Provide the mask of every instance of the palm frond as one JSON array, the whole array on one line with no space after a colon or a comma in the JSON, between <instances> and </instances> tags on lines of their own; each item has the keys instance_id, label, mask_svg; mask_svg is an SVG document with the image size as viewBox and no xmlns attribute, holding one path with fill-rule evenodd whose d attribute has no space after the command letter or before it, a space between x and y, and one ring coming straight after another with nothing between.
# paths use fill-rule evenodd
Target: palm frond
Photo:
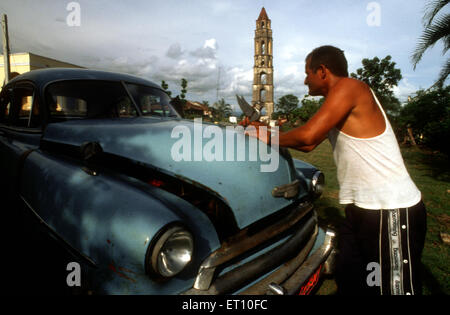
<instances>
[{"instance_id":1,"label":"palm frond","mask_svg":"<svg viewBox=\"0 0 450 315\"><path fill-rule=\"evenodd\" d=\"M438 18L431 24L426 27L419 39L419 42L414 53L411 58L415 70L417 64L421 59L425 51L429 48L433 47L438 40L442 39L444 40L445 52L448 47L450 32L450 14L447 14Z\"/></svg>"},{"instance_id":2,"label":"palm frond","mask_svg":"<svg viewBox=\"0 0 450 315\"><path fill-rule=\"evenodd\" d=\"M450 58L448 58L446 63L443 67L439 75L439 77L437 81L432 85L434 86L443 87L445 81L450 73Z\"/></svg>"},{"instance_id":3,"label":"palm frond","mask_svg":"<svg viewBox=\"0 0 450 315\"><path fill-rule=\"evenodd\" d=\"M450 47L450 35L447 35L443 40L444 42L443 55L447 52Z\"/></svg>"},{"instance_id":4,"label":"palm frond","mask_svg":"<svg viewBox=\"0 0 450 315\"><path fill-rule=\"evenodd\" d=\"M429 26L432 22L437 13L446 5L450 2L450 0L434 0L436 1L432 1L426 5L425 9L425 13L423 17L423 22L425 27Z\"/></svg>"}]
</instances>

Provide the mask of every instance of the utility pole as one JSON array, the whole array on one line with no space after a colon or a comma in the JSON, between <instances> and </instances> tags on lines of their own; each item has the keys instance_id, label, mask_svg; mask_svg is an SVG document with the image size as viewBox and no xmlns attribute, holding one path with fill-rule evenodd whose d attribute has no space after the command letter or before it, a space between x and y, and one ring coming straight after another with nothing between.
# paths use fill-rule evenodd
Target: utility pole
<instances>
[{"instance_id":1,"label":"utility pole","mask_svg":"<svg viewBox=\"0 0 450 315\"><path fill-rule=\"evenodd\" d=\"M219 65L218 70L218 78L217 82L216 97L218 103L220 84L220 72L221 68Z\"/></svg>"},{"instance_id":2,"label":"utility pole","mask_svg":"<svg viewBox=\"0 0 450 315\"><path fill-rule=\"evenodd\" d=\"M3 51L4 61L5 81L5 85L10 79L10 61L9 54L10 56L9 45L8 29L7 20L7 15L3 13L2 18L2 31Z\"/></svg>"}]
</instances>

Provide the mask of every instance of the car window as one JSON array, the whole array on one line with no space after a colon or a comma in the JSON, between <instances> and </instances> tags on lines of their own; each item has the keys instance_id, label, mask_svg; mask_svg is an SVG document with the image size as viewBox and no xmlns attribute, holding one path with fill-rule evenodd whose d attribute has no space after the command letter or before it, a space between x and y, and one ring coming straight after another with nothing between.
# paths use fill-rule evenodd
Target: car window
<instances>
[{"instance_id":1,"label":"car window","mask_svg":"<svg viewBox=\"0 0 450 315\"><path fill-rule=\"evenodd\" d=\"M32 111L34 96L34 90L32 86L27 84L15 85L12 95L12 103L9 112L9 121L11 126L20 127L30 127L30 120L32 115Z\"/></svg>"},{"instance_id":2,"label":"car window","mask_svg":"<svg viewBox=\"0 0 450 315\"><path fill-rule=\"evenodd\" d=\"M60 116L87 116L87 104L86 100L81 98L62 95L56 95L54 99L55 101L51 103L50 110L51 115Z\"/></svg>"},{"instance_id":3,"label":"car window","mask_svg":"<svg viewBox=\"0 0 450 315\"><path fill-rule=\"evenodd\" d=\"M40 117L41 111L41 106L36 96L33 97L33 102L31 111L30 118L28 125L28 127L33 128L37 128L41 127L41 115Z\"/></svg>"},{"instance_id":4,"label":"car window","mask_svg":"<svg viewBox=\"0 0 450 315\"><path fill-rule=\"evenodd\" d=\"M40 111L40 107L37 99L34 94L34 88L31 84L20 82L13 87L3 91L0 97L0 123L14 127L20 127L37 128L41 126Z\"/></svg>"},{"instance_id":5,"label":"car window","mask_svg":"<svg viewBox=\"0 0 450 315\"><path fill-rule=\"evenodd\" d=\"M119 116L122 117L133 117L137 115L137 112L135 107L130 98L127 96L128 97L124 97L118 101Z\"/></svg>"},{"instance_id":6,"label":"car window","mask_svg":"<svg viewBox=\"0 0 450 315\"><path fill-rule=\"evenodd\" d=\"M28 119L28 118L30 115L32 104L33 95L24 95L19 95L18 99L19 105L19 117L22 118ZM32 93L32 91L28 91L30 92Z\"/></svg>"},{"instance_id":7,"label":"car window","mask_svg":"<svg viewBox=\"0 0 450 315\"><path fill-rule=\"evenodd\" d=\"M92 80L70 80L56 82L48 86L45 93L50 115L50 121L58 121L72 119L99 118L133 117L138 114L124 87L120 82L115 82Z\"/></svg>"},{"instance_id":8,"label":"car window","mask_svg":"<svg viewBox=\"0 0 450 315\"><path fill-rule=\"evenodd\" d=\"M0 123L8 125L9 124L11 103L10 93L7 89L3 89L2 93L0 95Z\"/></svg>"},{"instance_id":9,"label":"car window","mask_svg":"<svg viewBox=\"0 0 450 315\"><path fill-rule=\"evenodd\" d=\"M158 89L152 87L128 83L127 82L126 86L144 116L171 116L178 117L177 113L170 104L170 99L168 95L162 91Z\"/></svg>"}]
</instances>

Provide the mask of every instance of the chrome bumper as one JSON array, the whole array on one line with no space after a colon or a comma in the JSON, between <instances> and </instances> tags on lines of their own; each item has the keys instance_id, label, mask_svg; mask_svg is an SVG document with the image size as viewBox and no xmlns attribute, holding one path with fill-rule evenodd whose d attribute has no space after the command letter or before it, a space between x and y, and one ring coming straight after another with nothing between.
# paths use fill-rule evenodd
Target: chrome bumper
<instances>
[{"instance_id":1,"label":"chrome bumper","mask_svg":"<svg viewBox=\"0 0 450 315\"><path fill-rule=\"evenodd\" d=\"M235 243L228 244L214 253L204 262L200 268L194 287L181 294L190 295L208 295L227 294L235 292L245 295L286 294L295 294L299 289L328 257L333 247L334 232L327 231L324 243L308 257L318 235L317 216L314 214L284 243L248 262L220 276L213 280L216 268L225 261L236 258L235 252L243 253L247 243L255 246L255 240L249 240L245 238L238 238ZM312 205L307 205L300 208L291 215L284 219L283 228L279 225L276 230L283 230L287 226L293 227L293 222L297 223L308 213L312 211ZM241 292L239 290L262 276L269 273L269 275L248 287ZM263 235L267 236L270 231L264 230ZM251 249L246 247L245 251ZM270 229L274 229L273 225Z\"/></svg>"},{"instance_id":2,"label":"chrome bumper","mask_svg":"<svg viewBox=\"0 0 450 315\"><path fill-rule=\"evenodd\" d=\"M299 290L319 267L323 263L328 259L334 247L335 232L327 229L325 240L321 247L316 250L292 275L281 284L275 282L271 282L268 287L266 294L287 295L293 295L299 292ZM270 275L268 281L270 281Z\"/></svg>"}]
</instances>

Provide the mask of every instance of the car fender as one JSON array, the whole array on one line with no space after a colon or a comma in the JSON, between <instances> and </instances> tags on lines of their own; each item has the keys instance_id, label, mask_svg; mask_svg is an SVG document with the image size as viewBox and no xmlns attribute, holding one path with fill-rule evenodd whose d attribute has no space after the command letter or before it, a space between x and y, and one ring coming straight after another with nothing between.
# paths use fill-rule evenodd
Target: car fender
<instances>
[{"instance_id":1,"label":"car fender","mask_svg":"<svg viewBox=\"0 0 450 315\"><path fill-rule=\"evenodd\" d=\"M109 174L101 174L91 175L84 171L78 161L48 154L38 150L32 152L25 161L21 175L20 194L28 206L47 228L84 257L96 265L96 281L100 291L107 293L129 293L140 292L160 294L181 291L191 286L199 265L208 254L219 247L220 243L215 230L207 216L192 205L176 196L155 187ZM145 273L145 261L146 253L156 234L166 226L179 221L194 235L195 247L194 258L190 265L177 277L158 285Z\"/></svg>"}]
</instances>

